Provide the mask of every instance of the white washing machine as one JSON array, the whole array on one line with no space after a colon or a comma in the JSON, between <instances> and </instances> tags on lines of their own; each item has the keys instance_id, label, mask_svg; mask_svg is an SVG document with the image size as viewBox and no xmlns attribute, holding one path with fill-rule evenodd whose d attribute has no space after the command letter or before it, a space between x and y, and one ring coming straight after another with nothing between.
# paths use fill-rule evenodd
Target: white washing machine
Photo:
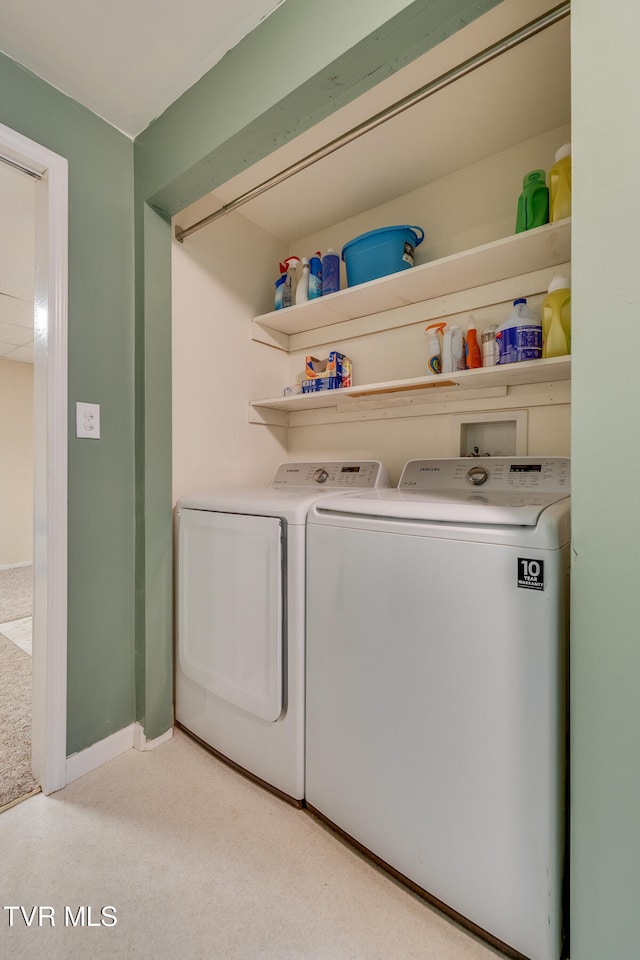
<instances>
[{"instance_id":1,"label":"white washing machine","mask_svg":"<svg viewBox=\"0 0 640 960\"><path fill-rule=\"evenodd\" d=\"M415 887L488 939L534 960L558 960L561 951L566 749L566 659L570 516L570 465L568 459L528 457L409 461L396 488L322 500L309 511L308 535L306 800L309 806Z\"/></svg>"},{"instance_id":2,"label":"white washing machine","mask_svg":"<svg viewBox=\"0 0 640 960\"><path fill-rule=\"evenodd\" d=\"M310 506L324 496L389 485L387 473L378 461L283 463L279 468L270 487L218 490L182 497L176 508L177 542L177 651L175 671L175 713L178 724L219 755L288 799L301 804L304 794L305 563L306 519Z\"/></svg>"}]
</instances>

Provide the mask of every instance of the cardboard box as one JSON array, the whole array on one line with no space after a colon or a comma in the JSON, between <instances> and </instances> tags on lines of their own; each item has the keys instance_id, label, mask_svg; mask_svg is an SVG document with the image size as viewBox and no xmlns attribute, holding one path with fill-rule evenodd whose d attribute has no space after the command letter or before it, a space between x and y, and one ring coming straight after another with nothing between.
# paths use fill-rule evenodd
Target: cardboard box
<instances>
[{"instance_id":1,"label":"cardboard box","mask_svg":"<svg viewBox=\"0 0 640 960\"><path fill-rule=\"evenodd\" d=\"M306 356L305 379L327 378L336 377L343 381L351 375L351 361L344 355L336 351L331 351L328 358L321 360L310 356Z\"/></svg>"},{"instance_id":2,"label":"cardboard box","mask_svg":"<svg viewBox=\"0 0 640 960\"><path fill-rule=\"evenodd\" d=\"M317 377L314 379L305 379L302 383L302 391L304 394L308 393L342 388L344 384L340 378L335 377Z\"/></svg>"},{"instance_id":3,"label":"cardboard box","mask_svg":"<svg viewBox=\"0 0 640 960\"><path fill-rule=\"evenodd\" d=\"M322 389L332 389L351 386L352 382L352 364L350 359L337 351L331 351L328 358L322 360L310 356L306 356L305 375L303 382L303 392L311 392ZM313 387L304 385L321 382L322 386Z\"/></svg>"}]
</instances>

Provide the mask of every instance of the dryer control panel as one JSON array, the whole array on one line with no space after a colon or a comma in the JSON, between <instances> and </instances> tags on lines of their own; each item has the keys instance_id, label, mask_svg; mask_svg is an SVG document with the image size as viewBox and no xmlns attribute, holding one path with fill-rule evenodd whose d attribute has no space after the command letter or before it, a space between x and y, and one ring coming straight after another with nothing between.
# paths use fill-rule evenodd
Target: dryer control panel
<instances>
[{"instance_id":1,"label":"dryer control panel","mask_svg":"<svg viewBox=\"0 0 640 960\"><path fill-rule=\"evenodd\" d=\"M570 458L554 457L539 458L529 457L476 457L409 461L404 467L397 489L427 491L446 490L450 492L478 489L495 492L522 492L570 495Z\"/></svg>"},{"instance_id":2,"label":"dryer control panel","mask_svg":"<svg viewBox=\"0 0 640 960\"><path fill-rule=\"evenodd\" d=\"M289 487L303 488L346 489L370 489L382 486L389 486L388 475L383 465L378 461L324 461L283 463L279 466L271 486L276 489L285 489Z\"/></svg>"}]
</instances>

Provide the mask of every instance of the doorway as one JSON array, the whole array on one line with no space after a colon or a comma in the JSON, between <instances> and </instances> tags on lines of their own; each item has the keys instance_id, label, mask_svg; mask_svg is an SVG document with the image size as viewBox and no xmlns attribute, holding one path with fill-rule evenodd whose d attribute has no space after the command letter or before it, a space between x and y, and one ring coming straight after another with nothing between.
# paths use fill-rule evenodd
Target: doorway
<instances>
[{"instance_id":1,"label":"doorway","mask_svg":"<svg viewBox=\"0 0 640 960\"><path fill-rule=\"evenodd\" d=\"M32 771L43 793L51 793L66 785L66 656L67 590L67 276L68 171L67 160L0 124L0 158L31 176L35 184L34 379L33 492L33 594Z\"/></svg>"}]
</instances>

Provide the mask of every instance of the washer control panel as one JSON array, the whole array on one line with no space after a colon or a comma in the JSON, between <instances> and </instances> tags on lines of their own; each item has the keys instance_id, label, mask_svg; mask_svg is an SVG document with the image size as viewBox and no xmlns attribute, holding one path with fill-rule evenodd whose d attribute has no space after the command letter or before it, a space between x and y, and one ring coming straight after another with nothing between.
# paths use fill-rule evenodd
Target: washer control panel
<instances>
[{"instance_id":1,"label":"washer control panel","mask_svg":"<svg viewBox=\"0 0 640 960\"><path fill-rule=\"evenodd\" d=\"M329 489L368 489L390 486L386 470L379 461L354 461L294 462L280 464L271 486L277 489L285 489L289 487L304 488L322 487Z\"/></svg>"},{"instance_id":2,"label":"washer control panel","mask_svg":"<svg viewBox=\"0 0 640 960\"><path fill-rule=\"evenodd\" d=\"M474 466L467 473L467 478L472 485L479 486L483 484L488 480L489 475L486 468L479 466Z\"/></svg>"},{"instance_id":3,"label":"washer control panel","mask_svg":"<svg viewBox=\"0 0 640 960\"><path fill-rule=\"evenodd\" d=\"M559 494L570 495L570 459L561 457L536 458L532 457L481 457L477 458L463 458L420 460L409 461L404 468L398 485L399 489L409 490L462 492L480 488L484 491Z\"/></svg>"}]
</instances>

